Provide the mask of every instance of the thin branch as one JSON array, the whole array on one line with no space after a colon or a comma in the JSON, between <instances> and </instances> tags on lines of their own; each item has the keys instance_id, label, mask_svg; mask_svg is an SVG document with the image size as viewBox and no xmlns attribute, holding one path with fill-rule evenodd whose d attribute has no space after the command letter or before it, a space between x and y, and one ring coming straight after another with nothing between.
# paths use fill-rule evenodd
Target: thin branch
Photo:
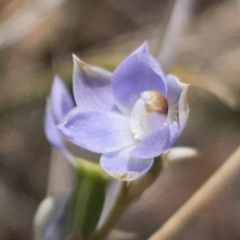
<instances>
[{"instance_id":1,"label":"thin branch","mask_svg":"<svg viewBox=\"0 0 240 240\"><path fill-rule=\"evenodd\" d=\"M235 177L240 175L240 146L217 171L210 178L182 207L156 232L147 240L164 240L177 239L178 234L180 234L191 222L209 203L209 202L213 201L220 192L229 185L229 184Z\"/></svg>"},{"instance_id":2,"label":"thin branch","mask_svg":"<svg viewBox=\"0 0 240 240\"><path fill-rule=\"evenodd\" d=\"M52 149L50 160L49 174L48 181L47 194L48 196L66 192L66 190L69 191L72 189L73 182L74 180L75 172L73 168L65 158L63 154L54 149Z\"/></svg>"},{"instance_id":3,"label":"thin branch","mask_svg":"<svg viewBox=\"0 0 240 240\"><path fill-rule=\"evenodd\" d=\"M184 31L192 15L194 3L196 1L192 0L175 0L175 2L172 9L165 32L163 34L163 38L160 44L160 49L158 50L158 54L157 58L161 64L164 68L168 67L172 62L177 54L180 36Z\"/></svg>"},{"instance_id":4,"label":"thin branch","mask_svg":"<svg viewBox=\"0 0 240 240\"><path fill-rule=\"evenodd\" d=\"M53 14L56 10L60 7L64 0L53 0L51 1L34 1L29 3L25 3L24 5L8 18L0 24L0 49L11 45L16 43L20 39L28 34L43 22L46 18L46 11L50 9Z\"/></svg>"}]
</instances>

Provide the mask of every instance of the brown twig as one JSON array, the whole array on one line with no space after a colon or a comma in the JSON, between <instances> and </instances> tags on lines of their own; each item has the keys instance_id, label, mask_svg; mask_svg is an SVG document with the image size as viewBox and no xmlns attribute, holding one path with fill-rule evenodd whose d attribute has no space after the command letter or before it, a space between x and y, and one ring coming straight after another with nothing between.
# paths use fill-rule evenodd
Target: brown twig
<instances>
[{"instance_id":1,"label":"brown twig","mask_svg":"<svg viewBox=\"0 0 240 240\"><path fill-rule=\"evenodd\" d=\"M213 174L207 182L186 202L166 223L156 232L147 240L169 240L177 237L179 233L183 231L190 223L205 207L207 205L226 187L227 187L232 180L236 175L240 175L240 146L226 161L215 174Z\"/></svg>"},{"instance_id":2,"label":"brown twig","mask_svg":"<svg viewBox=\"0 0 240 240\"><path fill-rule=\"evenodd\" d=\"M180 38L183 33L189 22L193 12L194 0L176 0L173 2L171 2L172 8L170 16L168 18L168 22L166 26L165 31L163 34L163 38L161 39L160 48L158 51L158 55L157 58L161 64L164 68L168 68L172 63L176 56L178 52L178 47Z\"/></svg>"}]
</instances>

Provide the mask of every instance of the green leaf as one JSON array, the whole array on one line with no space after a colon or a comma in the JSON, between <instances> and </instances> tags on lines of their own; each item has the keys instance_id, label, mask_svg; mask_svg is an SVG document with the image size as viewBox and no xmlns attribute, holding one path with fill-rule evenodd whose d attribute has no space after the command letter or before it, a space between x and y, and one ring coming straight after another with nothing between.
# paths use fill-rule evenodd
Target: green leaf
<instances>
[{"instance_id":1,"label":"green leaf","mask_svg":"<svg viewBox=\"0 0 240 240\"><path fill-rule=\"evenodd\" d=\"M106 176L101 168L98 164L92 163L78 158L77 165L77 169L76 184L72 196L72 200L70 205L70 209L68 223L67 233L72 236L77 235L82 235L83 238L86 239L92 234L96 227L100 217L105 199L107 180Z\"/></svg>"}]
</instances>

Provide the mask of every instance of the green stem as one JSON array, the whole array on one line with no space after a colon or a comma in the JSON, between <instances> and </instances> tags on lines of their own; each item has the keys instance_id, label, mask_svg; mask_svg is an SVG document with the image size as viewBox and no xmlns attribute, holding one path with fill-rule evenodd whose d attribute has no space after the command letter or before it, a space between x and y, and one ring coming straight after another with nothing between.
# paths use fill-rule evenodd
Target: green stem
<instances>
[{"instance_id":1,"label":"green stem","mask_svg":"<svg viewBox=\"0 0 240 240\"><path fill-rule=\"evenodd\" d=\"M113 228L114 228L118 221L129 206L138 199L147 188L156 180L160 173L162 168L162 161L161 157L157 157L159 158L156 158L153 165L147 174L146 174L141 178L132 182L123 182L123 184L120 192L115 204L102 227L95 232L90 238L90 240L105 240L108 235Z\"/></svg>"},{"instance_id":2,"label":"green stem","mask_svg":"<svg viewBox=\"0 0 240 240\"><path fill-rule=\"evenodd\" d=\"M75 187L72 196L72 200L70 205L69 216L68 220L67 233L74 239L81 239L81 235L85 240L92 234L96 227L102 210L105 198L106 185L107 181L106 177L99 165L80 159L78 159L77 164L77 177Z\"/></svg>"},{"instance_id":3,"label":"green stem","mask_svg":"<svg viewBox=\"0 0 240 240\"><path fill-rule=\"evenodd\" d=\"M120 193L115 203L115 205L110 213L107 218L105 222L101 228L93 234L93 236L89 239L94 240L101 240L106 239L107 236L114 226L115 226L119 219L122 215L126 208L126 207L128 204L126 197L125 198L127 191L127 183L124 182Z\"/></svg>"}]
</instances>

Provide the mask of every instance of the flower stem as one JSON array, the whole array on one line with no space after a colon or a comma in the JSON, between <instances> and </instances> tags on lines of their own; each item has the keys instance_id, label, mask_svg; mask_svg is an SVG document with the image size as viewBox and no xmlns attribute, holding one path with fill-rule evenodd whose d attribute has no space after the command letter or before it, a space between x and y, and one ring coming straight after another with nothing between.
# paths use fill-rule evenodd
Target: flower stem
<instances>
[{"instance_id":1,"label":"flower stem","mask_svg":"<svg viewBox=\"0 0 240 240\"><path fill-rule=\"evenodd\" d=\"M102 170L99 165L81 159L76 160L77 164L77 173L75 186L74 190L72 194L72 199L70 205L67 230L67 235L72 235L78 239L79 239L81 234L84 239L87 239L94 231L97 225L104 203L107 180L104 172Z\"/></svg>"},{"instance_id":2,"label":"flower stem","mask_svg":"<svg viewBox=\"0 0 240 240\"><path fill-rule=\"evenodd\" d=\"M138 180L131 182L123 182L119 195L116 201L114 206L108 216L105 222L90 238L90 240L104 240L115 226L123 214L130 205L137 200L148 187L152 185L152 183L156 180L160 173L162 168L162 159L161 157L157 157L154 162L153 166L151 168L148 173Z\"/></svg>"},{"instance_id":3,"label":"flower stem","mask_svg":"<svg viewBox=\"0 0 240 240\"><path fill-rule=\"evenodd\" d=\"M124 182L122 186L121 191L116 201L115 205L110 213L107 218L105 222L101 228L93 234L93 236L89 239L94 240L99 240L106 239L107 236L113 227L115 226L119 219L122 215L129 203L128 204L127 200L125 196L127 191L127 183Z\"/></svg>"}]
</instances>

